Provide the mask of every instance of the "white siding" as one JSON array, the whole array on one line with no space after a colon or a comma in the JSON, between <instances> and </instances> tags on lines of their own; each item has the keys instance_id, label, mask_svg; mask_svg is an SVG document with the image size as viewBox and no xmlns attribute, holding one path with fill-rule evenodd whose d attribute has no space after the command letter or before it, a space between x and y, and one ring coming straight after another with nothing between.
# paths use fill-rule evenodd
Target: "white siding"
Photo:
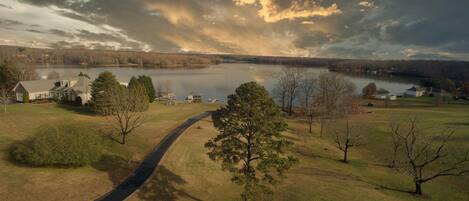
<instances>
[{"instance_id":1,"label":"white siding","mask_svg":"<svg viewBox=\"0 0 469 201\"><path fill-rule=\"evenodd\" d=\"M16 95L16 99L18 102L22 102L23 100L23 93L21 93L17 92Z\"/></svg>"},{"instance_id":2,"label":"white siding","mask_svg":"<svg viewBox=\"0 0 469 201\"><path fill-rule=\"evenodd\" d=\"M50 98L50 94L49 91L45 91L41 92L29 93L29 100L33 100L48 99Z\"/></svg>"}]
</instances>

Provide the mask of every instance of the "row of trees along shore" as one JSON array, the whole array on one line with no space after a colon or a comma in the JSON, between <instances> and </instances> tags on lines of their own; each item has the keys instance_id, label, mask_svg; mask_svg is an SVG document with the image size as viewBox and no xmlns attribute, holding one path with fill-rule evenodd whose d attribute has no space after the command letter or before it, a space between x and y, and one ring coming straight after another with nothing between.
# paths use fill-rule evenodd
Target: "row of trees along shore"
<instances>
[{"instance_id":1,"label":"row of trees along shore","mask_svg":"<svg viewBox=\"0 0 469 201\"><path fill-rule=\"evenodd\" d=\"M219 61L218 57L210 55L194 54L183 54L161 53L134 51L97 50L81 49L49 49L31 48L11 46L0 46L0 58L7 60L14 60L19 61L25 65L34 66L40 65L44 66L51 65L70 65L93 66L108 66L161 68L193 67L194 68L203 67L218 63Z\"/></svg>"},{"instance_id":2,"label":"row of trees along shore","mask_svg":"<svg viewBox=\"0 0 469 201\"><path fill-rule=\"evenodd\" d=\"M265 88L254 82L246 83L237 88L234 94L229 96L227 105L220 108L212 116L214 125L220 133L205 144L209 158L222 163L222 169L232 174L231 180L236 184L243 186L241 197L245 200L258 200L267 199L273 192L271 188L280 182L285 172L299 162L293 155L289 155L286 149L294 144L283 136L282 132L286 130L287 126L282 114L300 118L306 118L309 125L308 132L312 134L312 126L315 122L319 122L320 132L319 137L327 136L343 154L341 161L345 163L349 161L349 152L356 147L364 147L373 142L367 142L366 137L369 132L362 126L357 128L349 119L354 115L361 112L358 101L360 97L354 95L355 85L338 74L323 73L318 76L311 74L307 74L304 70L296 68L286 68L277 77L278 82L273 92L273 98L269 95ZM415 186L414 194L423 195L422 184L437 178L445 176L460 176L469 172L469 151L458 160L454 161L448 156L457 154L449 151L446 146L454 131L444 131L437 135L430 135L419 129L416 118L412 118L407 122L394 122L388 132L392 142L388 146L394 151L389 153L389 168L408 171ZM326 131L324 127L326 120L337 124L334 129ZM346 120L343 128L337 123Z\"/></svg>"}]
</instances>

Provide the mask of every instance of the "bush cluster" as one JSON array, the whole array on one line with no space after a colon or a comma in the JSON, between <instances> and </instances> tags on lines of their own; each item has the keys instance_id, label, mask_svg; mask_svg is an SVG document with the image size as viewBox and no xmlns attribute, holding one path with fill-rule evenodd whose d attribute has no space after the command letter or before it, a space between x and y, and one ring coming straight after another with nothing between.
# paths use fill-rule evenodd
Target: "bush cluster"
<instances>
[{"instance_id":1,"label":"bush cluster","mask_svg":"<svg viewBox=\"0 0 469 201\"><path fill-rule=\"evenodd\" d=\"M33 137L15 145L11 151L12 158L18 162L33 166L83 166L88 165L99 160L101 155L102 145L102 138L94 131L88 128L78 126L75 124L60 124L62 125L47 126L40 128Z\"/></svg>"}]
</instances>

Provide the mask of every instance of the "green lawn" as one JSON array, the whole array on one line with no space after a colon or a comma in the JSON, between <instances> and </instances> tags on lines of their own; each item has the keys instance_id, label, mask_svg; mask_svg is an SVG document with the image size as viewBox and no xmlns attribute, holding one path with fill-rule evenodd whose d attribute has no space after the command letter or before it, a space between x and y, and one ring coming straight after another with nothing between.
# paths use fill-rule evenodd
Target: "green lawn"
<instances>
[{"instance_id":1,"label":"green lawn","mask_svg":"<svg viewBox=\"0 0 469 201\"><path fill-rule=\"evenodd\" d=\"M150 105L150 110L145 114L146 122L142 127L130 134L126 145L121 145L105 137L105 145L106 151L100 162L89 167L75 168L55 168L49 167L33 168L13 163L9 158L9 148L15 143L33 135L38 127L49 124L56 124L63 121L89 125L104 135L109 132L109 120L103 117L91 115L79 109L71 107L63 107L56 104L19 104L9 105L7 114L0 113L0 200L92 200L107 192L129 175L141 159L172 129L190 117L208 110L214 110L219 105L209 104L179 104L175 106L166 106L154 103Z\"/></svg>"},{"instance_id":2,"label":"green lawn","mask_svg":"<svg viewBox=\"0 0 469 201\"><path fill-rule=\"evenodd\" d=\"M423 127L436 131L449 127L457 129L453 139L447 147L457 152L462 152L469 149L469 105L457 103L433 108L431 100L414 101L410 99L405 99L406 105L402 107L395 106L390 108L379 107L365 108L363 113L351 117L351 123L366 139L367 145L352 150L349 164L340 163L341 153L335 148L331 138L331 132L335 129L343 127L343 120L329 122L326 131L327 136L323 138L318 137L318 128L316 124L313 135L307 134L307 125L296 119L287 119L290 129L284 134L296 144L289 150L300 159L300 163L294 168L288 172L286 180L276 188L272 200L361 201L410 201L419 200L460 201L469 200L469 176L440 178L424 184L423 189L425 196L419 198L405 191L413 191L413 184L406 172L398 172L385 166L389 164L390 140L386 133L391 121L404 121L411 117L416 116ZM206 141L217 133L209 119L195 125L183 135L167 154L160 168L146 185L137 192L133 194L130 200L169 200L173 199L186 200L239 200L240 188L230 182L230 175L222 171L219 164L209 160L203 146ZM164 187L156 185L164 183ZM458 157L452 154L452 158Z\"/></svg>"}]
</instances>

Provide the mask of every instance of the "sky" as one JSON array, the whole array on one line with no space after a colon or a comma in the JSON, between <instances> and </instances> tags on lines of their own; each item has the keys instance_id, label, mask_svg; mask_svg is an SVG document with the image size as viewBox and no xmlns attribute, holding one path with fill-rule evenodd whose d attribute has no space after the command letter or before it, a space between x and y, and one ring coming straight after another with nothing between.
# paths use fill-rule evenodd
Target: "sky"
<instances>
[{"instance_id":1,"label":"sky","mask_svg":"<svg viewBox=\"0 0 469 201\"><path fill-rule=\"evenodd\" d=\"M0 44L47 48L76 48L153 51L158 52L184 52L314 57L368 59L422 59L469 60L469 0L287 0L48 0L0 0Z\"/></svg>"}]
</instances>

